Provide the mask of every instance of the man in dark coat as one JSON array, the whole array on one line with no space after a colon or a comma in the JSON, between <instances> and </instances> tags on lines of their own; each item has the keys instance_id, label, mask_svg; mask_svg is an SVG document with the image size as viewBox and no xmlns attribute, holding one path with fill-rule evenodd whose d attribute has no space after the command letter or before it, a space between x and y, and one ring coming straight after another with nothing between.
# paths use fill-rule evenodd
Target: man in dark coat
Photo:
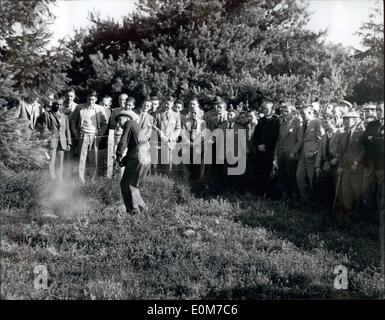
<instances>
[{"instance_id":1,"label":"man in dark coat","mask_svg":"<svg viewBox=\"0 0 385 320\"><path fill-rule=\"evenodd\" d=\"M139 189L141 187L144 178L147 174L150 168L151 163L150 146L148 140L149 139L148 135L141 133L143 131L138 123L132 120L128 112L122 111L115 117L124 130L116 152L117 162L125 169L120 183L122 196L126 209L127 213L135 214L147 209L147 206L141 196ZM123 158L123 154L127 147L126 155Z\"/></svg>"},{"instance_id":2,"label":"man in dark coat","mask_svg":"<svg viewBox=\"0 0 385 320\"><path fill-rule=\"evenodd\" d=\"M270 101L265 101L262 106L264 111L264 117L260 119L255 129L254 136L254 140L253 144L256 148L256 167L254 179L256 195L261 196L271 194L271 185L270 176L273 167L274 153L277 141L279 135L280 123L279 117L274 114L274 104Z\"/></svg>"},{"instance_id":3,"label":"man in dark coat","mask_svg":"<svg viewBox=\"0 0 385 320\"><path fill-rule=\"evenodd\" d=\"M365 131L363 138L363 142L365 149L365 154L367 158L367 165L373 168L375 181L377 198L376 201L376 207L379 209L383 209L384 205L384 103L377 105L376 109L377 113L377 120L369 122Z\"/></svg>"}]
</instances>

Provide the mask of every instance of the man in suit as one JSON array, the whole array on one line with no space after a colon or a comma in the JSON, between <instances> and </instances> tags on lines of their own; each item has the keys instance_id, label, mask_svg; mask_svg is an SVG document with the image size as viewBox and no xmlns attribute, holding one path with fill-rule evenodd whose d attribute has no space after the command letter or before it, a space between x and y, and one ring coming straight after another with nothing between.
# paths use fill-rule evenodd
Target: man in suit
<instances>
[{"instance_id":1,"label":"man in suit","mask_svg":"<svg viewBox=\"0 0 385 320\"><path fill-rule=\"evenodd\" d=\"M303 143L299 157L296 174L296 178L301 198L303 202L307 203L311 197L311 190L315 176L315 161L319 148L320 142L325 133L322 123L320 119L315 118L314 112L312 106L304 106L302 111L304 116L303 126L304 128Z\"/></svg>"},{"instance_id":2,"label":"man in suit","mask_svg":"<svg viewBox=\"0 0 385 320\"><path fill-rule=\"evenodd\" d=\"M211 113L209 118L206 113L205 116L205 120L210 130L213 131L219 127L219 125L226 121L227 121L227 103L219 97L217 97L214 103L214 109L217 113Z\"/></svg>"},{"instance_id":3,"label":"man in suit","mask_svg":"<svg viewBox=\"0 0 385 320\"><path fill-rule=\"evenodd\" d=\"M153 129L156 123L154 118L149 114L149 111L151 111L152 105L152 101L149 99L145 99L142 103L138 111L139 120L138 122L141 130L140 135L141 133L141 140L144 140L149 141L152 135Z\"/></svg>"},{"instance_id":4,"label":"man in suit","mask_svg":"<svg viewBox=\"0 0 385 320\"><path fill-rule=\"evenodd\" d=\"M243 176L243 180L241 190L249 193L253 191L253 181L254 173L256 162L256 149L254 145L253 145L255 129L259 121L258 114L256 110L249 109L247 112L248 122L246 125L246 136L247 140L246 145L246 155L247 159L246 164L246 172Z\"/></svg>"},{"instance_id":5,"label":"man in suit","mask_svg":"<svg viewBox=\"0 0 385 320\"><path fill-rule=\"evenodd\" d=\"M212 163L205 163L204 179L214 185L217 184L218 180L222 175L223 168L221 163L217 158L217 144L221 142L216 142L216 137L214 136L211 143L206 144L207 150L205 151L207 155L211 152ZM215 133L215 130L218 129L221 124L227 121L228 114L227 113L227 104L221 97L216 97L214 104L214 108L204 114L204 120L206 121L207 127L211 132L212 134ZM210 150L207 148L211 148Z\"/></svg>"},{"instance_id":6,"label":"man in suit","mask_svg":"<svg viewBox=\"0 0 385 320\"><path fill-rule=\"evenodd\" d=\"M280 121L280 129L276 149L276 156L278 168L278 179L280 187L282 191L283 197L285 199L289 198L294 200L298 200L299 194L296 178L296 173L299 155L303 140L303 132L302 119L297 116L295 106L290 104L288 105L283 105L281 110L282 114L282 118Z\"/></svg>"},{"instance_id":7,"label":"man in suit","mask_svg":"<svg viewBox=\"0 0 385 320\"><path fill-rule=\"evenodd\" d=\"M116 114L116 120L123 129L123 134L118 146L116 153L117 162L125 169L120 183L122 196L127 214L135 214L143 212L147 210L147 206L140 194L140 188L142 185L145 177L150 169L151 159L147 137L141 134L142 131L141 126L138 122L133 120L130 116L133 112L123 110L120 113ZM147 102L143 105L142 110L147 109ZM148 106L150 106L152 102L148 101ZM148 109L144 112L147 113Z\"/></svg>"},{"instance_id":8,"label":"man in suit","mask_svg":"<svg viewBox=\"0 0 385 320\"><path fill-rule=\"evenodd\" d=\"M63 113L62 107L60 106L58 102L54 102L50 111L44 112L41 117L41 125L43 130L47 129L50 133L49 146L50 163L49 167L52 180L55 180L57 177L61 182L63 179L63 174L64 152L69 151L72 143L70 130L69 119L67 115Z\"/></svg>"},{"instance_id":9,"label":"man in suit","mask_svg":"<svg viewBox=\"0 0 385 320\"><path fill-rule=\"evenodd\" d=\"M172 168L172 152L176 145L176 143L181 131L181 119L180 114L172 110L174 105L175 99L170 95L167 99L164 111L160 113L156 113L156 123L159 130L158 132L160 137L161 144L160 155L161 159L160 163L167 166L170 172Z\"/></svg>"},{"instance_id":10,"label":"man in suit","mask_svg":"<svg viewBox=\"0 0 385 320\"><path fill-rule=\"evenodd\" d=\"M74 178L77 174L77 164L76 166L77 159L77 155L76 153L78 145L78 141L76 139L72 139L72 145L70 151L66 151L64 154L64 167L65 167L64 171L67 178ZM75 101L76 95L74 89L70 89L67 93L65 103L64 101L63 113L68 116L69 121L71 121L71 117L78 105Z\"/></svg>"},{"instance_id":11,"label":"man in suit","mask_svg":"<svg viewBox=\"0 0 385 320\"><path fill-rule=\"evenodd\" d=\"M73 137L79 141L79 179L81 183L85 183L85 173L87 156L89 151L93 151L94 155L94 171L92 175L94 179L98 166L98 146L100 138L105 134L107 127L107 121L104 108L96 103L97 99L97 93L93 91L88 95L88 99L87 103L79 105L72 115L70 123L71 125L71 130Z\"/></svg>"},{"instance_id":12,"label":"man in suit","mask_svg":"<svg viewBox=\"0 0 385 320\"><path fill-rule=\"evenodd\" d=\"M19 109L17 113L16 114L16 118L24 119L25 120L29 120L29 129L34 130L38 119L42 113L43 109L41 104L36 100L38 99L31 100L33 99L26 99L24 100L20 100L19 103Z\"/></svg>"},{"instance_id":13,"label":"man in suit","mask_svg":"<svg viewBox=\"0 0 385 320\"><path fill-rule=\"evenodd\" d=\"M361 200L362 184L363 158L364 154L363 137L364 133L358 125L359 121L359 114L353 111L347 113L343 116L343 120L345 131L339 135L337 146L338 164L337 176L341 178L340 192L338 192L338 198L336 214L338 219L341 219L344 214L357 210Z\"/></svg>"},{"instance_id":14,"label":"man in suit","mask_svg":"<svg viewBox=\"0 0 385 320\"><path fill-rule=\"evenodd\" d=\"M175 104L174 105L172 110L178 114L181 120L181 126L182 128L183 124L188 116L189 115L188 108L184 108L184 104L182 100L176 100Z\"/></svg>"},{"instance_id":15,"label":"man in suit","mask_svg":"<svg viewBox=\"0 0 385 320\"><path fill-rule=\"evenodd\" d=\"M202 136L206 127L206 122L202 118L202 111L199 106L194 103L190 103L189 112L182 123L182 144L188 143L189 152L190 158L189 164L190 174L190 178L192 181L199 180L203 179L204 167L203 150L204 136Z\"/></svg>"},{"instance_id":16,"label":"man in suit","mask_svg":"<svg viewBox=\"0 0 385 320\"><path fill-rule=\"evenodd\" d=\"M383 102L376 105L376 115L377 119L368 123L367 127L363 136L363 143L365 150L366 166L372 169L374 174L373 177L374 181L376 198L375 201L376 202L373 207L379 211L384 209L384 104Z\"/></svg>"},{"instance_id":17,"label":"man in suit","mask_svg":"<svg viewBox=\"0 0 385 320\"><path fill-rule=\"evenodd\" d=\"M339 135L336 125L336 120L333 115L329 113L323 120L323 126L325 130L325 134L322 139L319 145L318 152L316 156L315 166L316 182L315 187L316 189L314 193L317 197L317 201L321 204L326 204L331 211L332 207L333 201L335 195L335 191L337 175L336 173L338 165L337 146Z\"/></svg>"},{"instance_id":18,"label":"man in suit","mask_svg":"<svg viewBox=\"0 0 385 320\"><path fill-rule=\"evenodd\" d=\"M239 189L241 186L241 179L240 175L229 175L229 168L233 168L242 166L242 161L244 164L244 169L246 172L246 142L243 138L240 146L238 140L241 133L240 130L244 130L244 136L246 139L246 129L236 121L239 115L237 111L231 106L227 111L227 120L223 122L218 125L218 129L223 130L223 134L224 138L223 141L219 141L220 145L219 151L224 153L224 164L222 167L221 173L225 187L230 188L235 188ZM244 148L242 148L242 142L244 143Z\"/></svg>"},{"instance_id":19,"label":"man in suit","mask_svg":"<svg viewBox=\"0 0 385 320\"><path fill-rule=\"evenodd\" d=\"M271 179L271 174L273 167L274 154L277 141L278 140L280 124L279 117L274 114L274 103L270 101L265 101L262 106L264 117L260 119L255 129L253 143L256 148L256 167L254 179L256 196L271 195L272 190Z\"/></svg>"}]
</instances>

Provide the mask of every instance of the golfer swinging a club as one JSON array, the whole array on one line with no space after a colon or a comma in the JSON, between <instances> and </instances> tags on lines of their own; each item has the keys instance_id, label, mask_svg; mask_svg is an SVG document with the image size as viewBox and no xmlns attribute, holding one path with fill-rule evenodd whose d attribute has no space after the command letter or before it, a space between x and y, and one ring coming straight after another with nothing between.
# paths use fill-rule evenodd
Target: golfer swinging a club
<instances>
[{"instance_id":1,"label":"golfer swinging a club","mask_svg":"<svg viewBox=\"0 0 385 320\"><path fill-rule=\"evenodd\" d=\"M123 133L120 141L118 144L116 154L116 160L119 165L126 168L125 169L120 183L123 200L128 214L136 214L147 210L147 206L141 196L139 189L143 182L144 177L146 176L150 168L151 163L150 148L147 135L141 133L142 131L139 124L135 120L137 116L134 111L121 111L116 117L117 120L123 128Z\"/></svg>"}]
</instances>

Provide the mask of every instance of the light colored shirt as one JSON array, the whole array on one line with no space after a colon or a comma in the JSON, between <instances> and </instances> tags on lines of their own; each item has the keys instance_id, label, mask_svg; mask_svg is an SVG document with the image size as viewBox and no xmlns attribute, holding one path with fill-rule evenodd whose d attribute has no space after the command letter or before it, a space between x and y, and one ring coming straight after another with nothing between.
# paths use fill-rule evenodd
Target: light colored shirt
<instances>
[{"instance_id":1,"label":"light colored shirt","mask_svg":"<svg viewBox=\"0 0 385 320\"><path fill-rule=\"evenodd\" d=\"M95 108L89 107L87 107L84 111L83 118L84 116L82 125L80 129L81 133L92 134L96 134L97 132L97 125L96 112Z\"/></svg>"}]
</instances>

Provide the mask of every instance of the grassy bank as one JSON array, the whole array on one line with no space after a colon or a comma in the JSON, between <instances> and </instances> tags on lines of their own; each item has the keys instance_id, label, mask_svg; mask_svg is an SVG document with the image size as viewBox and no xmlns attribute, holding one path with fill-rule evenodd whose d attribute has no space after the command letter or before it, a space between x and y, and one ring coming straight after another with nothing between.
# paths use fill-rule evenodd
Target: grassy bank
<instances>
[{"instance_id":1,"label":"grassy bank","mask_svg":"<svg viewBox=\"0 0 385 320\"><path fill-rule=\"evenodd\" d=\"M129 216L121 209L119 182L111 180L100 180L82 187L74 185L55 185L49 182L48 177L38 173L23 173L4 179L0 189L1 225L1 299L209 299L213 298L236 299L331 298L378 298L380 289L378 228L375 224L348 220L338 227L323 212L306 212L285 207L280 202L233 196L198 198L185 187L176 186L170 179L156 177L149 178L142 193L149 206L149 213ZM334 289L334 267L341 264L348 268L348 290L340 291ZM48 290L34 289L34 267L42 264L48 269Z\"/></svg>"}]
</instances>

